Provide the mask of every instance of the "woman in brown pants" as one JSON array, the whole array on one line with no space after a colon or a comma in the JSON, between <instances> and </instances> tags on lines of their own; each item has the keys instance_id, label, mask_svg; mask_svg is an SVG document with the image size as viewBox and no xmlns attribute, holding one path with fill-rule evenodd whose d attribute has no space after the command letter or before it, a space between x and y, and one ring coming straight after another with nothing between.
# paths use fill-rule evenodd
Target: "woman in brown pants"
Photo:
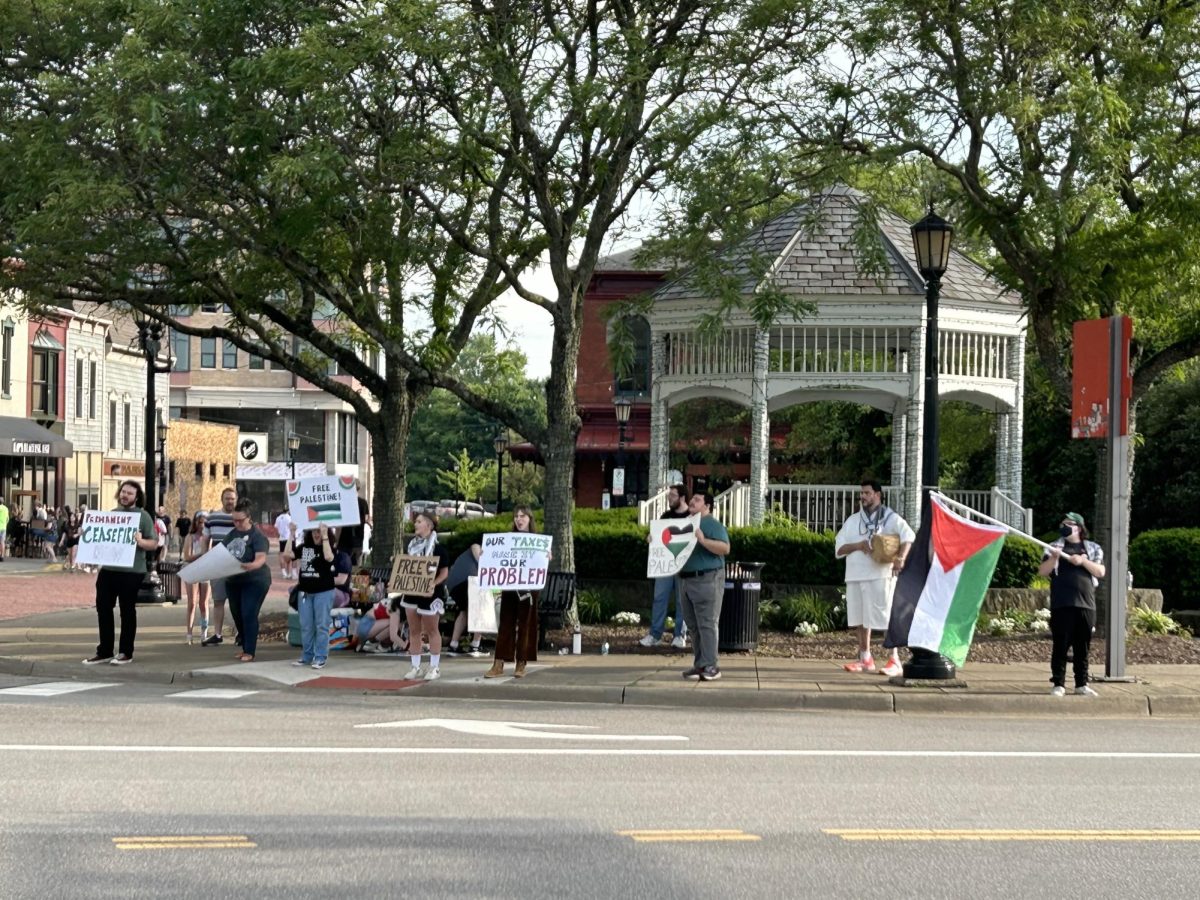
<instances>
[{"instance_id":1,"label":"woman in brown pants","mask_svg":"<svg viewBox=\"0 0 1200 900\"><path fill-rule=\"evenodd\" d=\"M538 636L538 594L534 592L502 591L493 666L485 674L485 678L494 678L503 675L505 662L516 660L515 677L525 677L527 661L536 661ZM519 532L532 532L536 531L531 511L528 506L520 505L515 508L513 514L513 530Z\"/></svg>"}]
</instances>

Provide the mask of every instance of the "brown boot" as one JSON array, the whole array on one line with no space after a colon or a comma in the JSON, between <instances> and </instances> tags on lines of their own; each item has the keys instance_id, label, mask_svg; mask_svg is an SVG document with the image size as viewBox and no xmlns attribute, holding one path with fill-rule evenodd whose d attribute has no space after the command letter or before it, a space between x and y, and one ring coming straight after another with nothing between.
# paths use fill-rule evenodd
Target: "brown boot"
<instances>
[{"instance_id":1,"label":"brown boot","mask_svg":"<svg viewBox=\"0 0 1200 900\"><path fill-rule=\"evenodd\" d=\"M521 678L526 675L526 661L517 661L513 677Z\"/></svg>"},{"instance_id":2,"label":"brown boot","mask_svg":"<svg viewBox=\"0 0 1200 900\"><path fill-rule=\"evenodd\" d=\"M495 660L492 666L484 675L485 678L494 678L502 676L504 673L504 662L499 660Z\"/></svg>"}]
</instances>

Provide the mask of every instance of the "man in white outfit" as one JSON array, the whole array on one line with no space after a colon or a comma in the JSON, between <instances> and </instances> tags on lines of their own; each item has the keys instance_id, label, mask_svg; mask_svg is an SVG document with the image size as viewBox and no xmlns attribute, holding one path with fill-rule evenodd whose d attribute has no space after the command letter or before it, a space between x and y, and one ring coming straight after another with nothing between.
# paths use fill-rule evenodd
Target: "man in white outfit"
<instances>
[{"instance_id":1,"label":"man in white outfit","mask_svg":"<svg viewBox=\"0 0 1200 900\"><path fill-rule=\"evenodd\" d=\"M860 492L860 510L846 520L835 539L835 555L846 560L847 625L858 630L859 658L843 667L849 672L877 672L889 676L901 674L902 669L897 650L893 649L886 665L877 671L870 647L871 630L886 632L889 622L896 577L902 569L915 535L908 523L897 513L882 504L882 487L877 480L863 480ZM896 543L898 539L894 554L883 553L880 548L873 556L873 543L883 546ZM883 536L891 536L893 540L885 541Z\"/></svg>"}]
</instances>

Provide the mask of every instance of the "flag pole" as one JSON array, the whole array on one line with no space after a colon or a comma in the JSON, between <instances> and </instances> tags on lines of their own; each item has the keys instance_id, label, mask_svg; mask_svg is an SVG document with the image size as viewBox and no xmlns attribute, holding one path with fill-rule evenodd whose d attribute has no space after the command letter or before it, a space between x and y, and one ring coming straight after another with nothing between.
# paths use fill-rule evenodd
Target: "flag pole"
<instances>
[{"instance_id":1,"label":"flag pole","mask_svg":"<svg viewBox=\"0 0 1200 900\"><path fill-rule=\"evenodd\" d=\"M982 513L970 507L951 499L944 494L937 492L937 496L942 503L966 512L987 522L1004 528L1014 535L1022 537L1036 544L1046 550L1058 552L1058 549L1032 536L1009 524Z\"/></svg>"}]
</instances>

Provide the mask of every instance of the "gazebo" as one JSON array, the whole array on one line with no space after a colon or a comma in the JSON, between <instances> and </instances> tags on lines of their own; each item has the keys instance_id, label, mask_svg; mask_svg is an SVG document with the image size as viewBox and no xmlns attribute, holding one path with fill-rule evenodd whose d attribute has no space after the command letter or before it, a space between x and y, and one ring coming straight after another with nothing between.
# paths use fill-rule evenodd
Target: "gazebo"
<instances>
[{"instance_id":1,"label":"gazebo","mask_svg":"<svg viewBox=\"0 0 1200 900\"><path fill-rule=\"evenodd\" d=\"M775 504L813 528L835 527L856 508L858 485L768 484L769 416L796 403L838 400L869 405L891 414L893 440L887 502L914 524L919 517L924 392L925 286L914 265L909 222L883 209L864 217L864 194L836 185L767 222L728 254L746 300L768 284L815 307L810 317L781 319L768 328L758 327L746 312L734 312L717 340L704 340L697 332L698 317L716 304L686 273L656 291L649 319L651 350L650 431L650 485L665 486L669 465L668 426L673 406L701 397L719 397L750 407L750 483L737 485L720 498L718 513L726 524L757 524ZM996 413L996 485L950 493L970 506L1014 524L1029 525L1030 512L1021 506L1021 461L1025 315L1018 296L1006 290L966 255L953 250L940 290L938 347L940 400L962 400ZM862 237L864 226L873 229L883 256L868 275ZM662 493L642 504L641 518L647 522L662 509Z\"/></svg>"}]
</instances>

